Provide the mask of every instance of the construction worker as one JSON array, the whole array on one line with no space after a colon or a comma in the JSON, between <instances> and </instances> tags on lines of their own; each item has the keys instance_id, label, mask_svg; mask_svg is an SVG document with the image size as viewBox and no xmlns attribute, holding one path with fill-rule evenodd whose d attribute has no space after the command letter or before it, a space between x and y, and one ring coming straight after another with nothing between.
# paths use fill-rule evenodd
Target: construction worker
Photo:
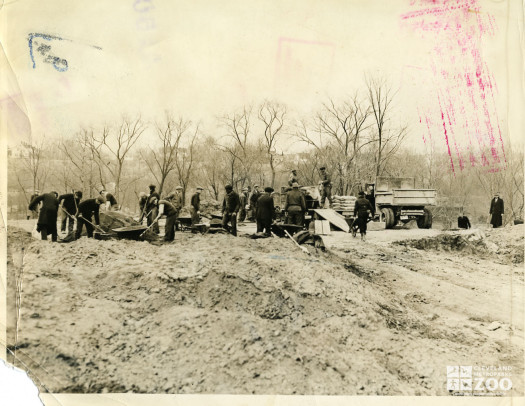
<instances>
[{"instance_id":1,"label":"construction worker","mask_svg":"<svg viewBox=\"0 0 525 406\"><path fill-rule=\"evenodd\" d=\"M296 169L292 169L290 174L289 177L288 182L289 190L293 189L292 188L293 183L297 183L299 182L298 180L297 171Z\"/></svg>"},{"instance_id":2,"label":"construction worker","mask_svg":"<svg viewBox=\"0 0 525 406\"><path fill-rule=\"evenodd\" d=\"M368 189L365 198L369 201L371 205L374 209L374 213L375 211L375 200L374 185L368 185Z\"/></svg>"},{"instance_id":3,"label":"construction worker","mask_svg":"<svg viewBox=\"0 0 525 406\"><path fill-rule=\"evenodd\" d=\"M299 185L296 181L292 185L292 190L288 191L286 195L286 200L284 208L285 213L287 213L288 223L291 224L297 225L302 227L304 223L304 214L306 210L306 204L304 195L299 189Z\"/></svg>"},{"instance_id":4,"label":"construction worker","mask_svg":"<svg viewBox=\"0 0 525 406\"><path fill-rule=\"evenodd\" d=\"M271 235L271 227L275 211L274 200L272 196L273 188L267 186L264 190L265 193L262 194L257 201L256 214L257 229L257 233L264 232L267 236Z\"/></svg>"},{"instance_id":5,"label":"construction worker","mask_svg":"<svg viewBox=\"0 0 525 406\"><path fill-rule=\"evenodd\" d=\"M321 208L324 208L326 198L328 198L329 206L330 207L332 206L331 187L332 189L331 179L330 175L326 171L326 166L319 167L320 173L321 198L321 203L320 201Z\"/></svg>"},{"instance_id":6,"label":"construction worker","mask_svg":"<svg viewBox=\"0 0 525 406\"><path fill-rule=\"evenodd\" d=\"M94 218L94 224L99 227L100 221L99 214L100 206L104 204L103 196L98 196L97 198L85 200L79 203L78 207L77 224L77 228L75 238L79 239L81 235L83 227L85 224L88 238L92 238L94 229L93 224L93 216Z\"/></svg>"},{"instance_id":7,"label":"construction worker","mask_svg":"<svg viewBox=\"0 0 525 406\"><path fill-rule=\"evenodd\" d=\"M203 190L203 188L201 187L197 187L196 190L191 199L190 205L191 225L194 226L200 222L200 195Z\"/></svg>"},{"instance_id":8,"label":"construction worker","mask_svg":"<svg viewBox=\"0 0 525 406\"><path fill-rule=\"evenodd\" d=\"M147 223L148 227L153 224L152 231L156 234L160 234L158 223L153 221L157 218L158 212L158 202L160 199L160 195L156 191L156 186L152 184L149 187L149 194L147 197L147 201L145 210L147 214Z\"/></svg>"},{"instance_id":9,"label":"construction worker","mask_svg":"<svg viewBox=\"0 0 525 406\"><path fill-rule=\"evenodd\" d=\"M247 193L248 189L244 187L239 195L240 202L239 221L239 222L243 222L245 220L246 216L247 197Z\"/></svg>"},{"instance_id":10,"label":"construction worker","mask_svg":"<svg viewBox=\"0 0 525 406\"><path fill-rule=\"evenodd\" d=\"M251 221L254 221L255 219L256 204L258 199L261 194L259 190L259 185L255 184L253 187L253 191L251 194L249 201L250 211L249 218L247 218Z\"/></svg>"},{"instance_id":11,"label":"construction worker","mask_svg":"<svg viewBox=\"0 0 525 406\"><path fill-rule=\"evenodd\" d=\"M47 240L47 236L51 234L53 242L56 242L58 237L57 229L56 224L57 226L58 199L58 195L55 191L37 196L32 200L29 206L29 210L34 211L41 201L42 203L38 216L37 225L37 232L40 232L42 240Z\"/></svg>"},{"instance_id":12,"label":"construction worker","mask_svg":"<svg viewBox=\"0 0 525 406\"><path fill-rule=\"evenodd\" d=\"M355 203L354 210L354 215L357 215L357 219L354 222L359 229L361 236L361 240L366 241L366 235L368 218L375 212L371 204L365 197L365 193L361 190L358 194L358 198Z\"/></svg>"},{"instance_id":13,"label":"construction worker","mask_svg":"<svg viewBox=\"0 0 525 406\"><path fill-rule=\"evenodd\" d=\"M75 193L63 194L58 197L59 204L63 212L63 218L61 224L61 231L64 232L66 231L66 221L68 225L68 235L73 232L74 222L74 218L77 215L78 207L83 195L81 191L76 191Z\"/></svg>"},{"instance_id":14,"label":"construction worker","mask_svg":"<svg viewBox=\"0 0 525 406\"><path fill-rule=\"evenodd\" d=\"M240 208L240 202L239 195L234 191L232 185L226 185L225 188L226 194L223 201L222 211L223 215L222 223L222 227L230 232L232 235L237 236L237 215ZM227 224L231 222L231 227Z\"/></svg>"},{"instance_id":15,"label":"construction worker","mask_svg":"<svg viewBox=\"0 0 525 406\"><path fill-rule=\"evenodd\" d=\"M162 215L166 215L166 219L164 241L173 241L175 237L175 232L176 220L178 216L178 211L174 204L174 200L176 196L176 192L172 192L164 199L159 200L159 212L155 220L158 225L158 221Z\"/></svg>"}]
</instances>

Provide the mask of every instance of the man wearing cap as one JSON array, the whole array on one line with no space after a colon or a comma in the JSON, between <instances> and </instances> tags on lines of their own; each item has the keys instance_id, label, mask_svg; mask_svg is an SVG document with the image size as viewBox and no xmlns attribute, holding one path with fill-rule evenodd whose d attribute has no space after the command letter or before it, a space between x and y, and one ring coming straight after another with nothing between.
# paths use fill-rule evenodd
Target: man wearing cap
<instances>
[{"instance_id":1,"label":"man wearing cap","mask_svg":"<svg viewBox=\"0 0 525 406\"><path fill-rule=\"evenodd\" d=\"M249 219L250 221L254 221L255 219L256 203L261 194L259 190L259 185L255 184L253 188L253 191L250 197L250 214Z\"/></svg>"},{"instance_id":2,"label":"man wearing cap","mask_svg":"<svg viewBox=\"0 0 525 406\"><path fill-rule=\"evenodd\" d=\"M58 198L59 204L63 212L63 218L61 224L61 231L64 232L66 231L66 222L68 226L68 235L73 232L74 222L74 218L77 214L79 204L83 195L81 191L78 191L74 193L60 195Z\"/></svg>"},{"instance_id":3,"label":"man wearing cap","mask_svg":"<svg viewBox=\"0 0 525 406\"><path fill-rule=\"evenodd\" d=\"M239 195L234 191L232 185L226 185L225 188L226 194L223 201L222 211L223 215L222 223L222 227L230 232L232 235L237 236L237 230L236 226L237 220L237 215L240 208L240 202ZM231 222L231 226L227 225Z\"/></svg>"},{"instance_id":4,"label":"man wearing cap","mask_svg":"<svg viewBox=\"0 0 525 406\"><path fill-rule=\"evenodd\" d=\"M299 190L299 186L297 182L292 183L292 190L288 191L286 195L286 202L284 208L285 213L287 213L288 221L289 224L294 224L302 227L304 222L304 214L306 210L306 206L305 199L303 193Z\"/></svg>"},{"instance_id":5,"label":"man wearing cap","mask_svg":"<svg viewBox=\"0 0 525 406\"><path fill-rule=\"evenodd\" d=\"M292 169L290 175L289 174L288 184L291 189L293 184L294 183L299 183L296 169Z\"/></svg>"},{"instance_id":6,"label":"man wearing cap","mask_svg":"<svg viewBox=\"0 0 525 406\"><path fill-rule=\"evenodd\" d=\"M141 225L144 217L147 213L145 210L146 210L146 205L148 198L147 194L144 192L140 192L139 195L139 209L141 213L140 217L138 221Z\"/></svg>"},{"instance_id":7,"label":"man wearing cap","mask_svg":"<svg viewBox=\"0 0 525 406\"><path fill-rule=\"evenodd\" d=\"M200 193L202 192L203 188L201 187L197 187L196 190L191 199L190 206L191 221L191 225L194 226L199 223L200 219Z\"/></svg>"},{"instance_id":8,"label":"man wearing cap","mask_svg":"<svg viewBox=\"0 0 525 406\"><path fill-rule=\"evenodd\" d=\"M77 228L75 238L79 239L81 235L83 227L85 224L88 238L92 238L94 228L92 224L94 216L95 225L100 225L99 213L100 207L104 202L103 197L99 195L96 199L88 199L83 201L78 205Z\"/></svg>"},{"instance_id":9,"label":"man wearing cap","mask_svg":"<svg viewBox=\"0 0 525 406\"><path fill-rule=\"evenodd\" d=\"M368 218L374 211L374 209L369 201L365 198L365 194L362 190L358 194L358 198L355 203L354 210L354 216L357 216L353 223L353 227L358 226L361 236L361 238L364 242L366 239L366 235Z\"/></svg>"},{"instance_id":10,"label":"man wearing cap","mask_svg":"<svg viewBox=\"0 0 525 406\"><path fill-rule=\"evenodd\" d=\"M175 236L175 232L176 220L178 215L178 211L174 203L174 200L176 196L176 192L172 192L164 199L159 200L159 212L156 219L158 224L158 221L162 215L166 215L166 219L164 241L170 242L174 240Z\"/></svg>"},{"instance_id":11,"label":"man wearing cap","mask_svg":"<svg viewBox=\"0 0 525 406\"><path fill-rule=\"evenodd\" d=\"M331 189L332 188L331 179L330 175L326 172L326 168L327 167L323 166L319 168L320 170L320 184L322 188L321 191L321 203L320 201L321 208L324 208L325 202L325 201L328 197L329 205L330 208L332 204Z\"/></svg>"},{"instance_id":12,"label":"man wearing cap","mask_svg":"<svg viewBox=\"0 0 525 406\"><path fill-rule=\"evenodd\" d=\"M271 227L275 210L273 197L271 195L274 189L270 187L266 187L263 194L259 198L257 202L256 214L257 230L258 233L264 232L267 236L271 235Z\"/></svg>"},{"instance_id":13,"label":"man wearing cap","mask_svg":"<svg viewBox=\"0 0 525 406\"><path fill-rule=\"evenodd\" d=\"M47 237L50 233L52 237L52 241L57 241L58 234L57 229L58 196L58 195L55 191L49 193L43 194L33 199L28 208L32 211L42 202L38 217L37 226L37 231L40 232L42 240L47 240Z\"/></svg>"},{"instance_id":14,"label":"man wearing cap","mask_svg":"<svg viewBox=\"0 0 525 406\"><path fill-rule=\"evenodd\" d=\"M239 195L240 202L239 221L239 222L243 222L245 220L246 216L247 195L248 188L244 187Z\"/></svg>"},{"instance_id":15,"label":"man wearing cap","mask_svg":"<svg viewBox=\"0 0 525 406\"><path fill-rule=\"evenodd\" d=\"M160 233L158 222L154 222L158 215L158 202L160 199L160 195L156 191L156 186L152 184L149 187L150 191L147 197L147 201L145 210L147 214L147 222L148 228L151 224L155 224L152 227L152 231L156 234Z\"/></svg>"}]
</instances>

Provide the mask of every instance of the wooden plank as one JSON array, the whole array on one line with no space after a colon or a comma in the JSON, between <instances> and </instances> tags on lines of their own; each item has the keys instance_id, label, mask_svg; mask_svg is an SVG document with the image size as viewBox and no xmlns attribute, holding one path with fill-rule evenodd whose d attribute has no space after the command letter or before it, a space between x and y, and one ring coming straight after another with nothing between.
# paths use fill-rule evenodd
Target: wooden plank
<instances>
[{"instance_id":1,"label":"wooden plank","mask_svg":"<svg viewBox=\"0 0 525 406\"><path fill-rule=\"evenodd\" d=\"M323 218L327 220L333 225L339 229L347 233L349 232L349 226L344 217L335 211L331 209L316 209L313 211Z\"/></svg>"}]
</instances>

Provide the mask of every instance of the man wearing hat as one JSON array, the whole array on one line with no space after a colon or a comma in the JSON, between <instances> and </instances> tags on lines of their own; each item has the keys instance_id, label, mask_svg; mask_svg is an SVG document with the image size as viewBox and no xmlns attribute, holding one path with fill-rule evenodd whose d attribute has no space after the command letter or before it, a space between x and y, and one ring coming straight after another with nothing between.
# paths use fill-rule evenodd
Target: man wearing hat
<instances>
[{"instance_id":1,"label":"man wearing hat","mask_svg":"<svg viewBox=\"0 0 525 406\"><path fill-rule=\"evenodd\" d=\"M160 195L156 191L156 186L152 184L148 187L150 191L148 196L145 210L147 214L147 223L148 227L154 222L158 215L158 202L160 199ZM156 221L152 227L152 231L156 234L160 234L158 223Z\"/></svg>"},{"instance_id":2,"label":"man wearing hat","mask_svg":"<svg viewBox=\"0 0 525 406\"><path fill-rule=\"evenodd\" d=\"M271 236L271 227L275 210L273 197L271 195L274 189L270 187L266 187L264 190L265 193L260 196L257 202L256 214L257 230L258 233L264 232L266 235Z\"/></svg>"},{"instance_id":3,"label":"man wearing hat","mask_svg":"<svg viewBox=\"0 0 525 406\"><path fill-rule=\"evenodd\" d=\"M182 193L183 187L181 186L177 186L175 190L174 195L171 201L175 208L177 209L178 213L180 213L180 212L184 206L183 196Z\"/></svg>"},{"instance_id":4,"label":"man wearing hat","mask_svg":"<svg viewBox=\"0 0 525 406\"><path fill-rule=\"evenodd\" d=\"M246 216L247 195L248 190L245 186L244 188L243 186L242 191L239 195L240 202L239 221L239 222L243 222L245 220Z\"/></svg>"},{"instance_id":5,"label":"man wearing hat","mask_svg":"<svg viewBox=\"0 0 525 406\"><path fill-rule=\"evenodd\" d=\"M78 239L80 238L84 224L87 231L88 238L92 238L94 229L93 224L93 216L96 227L100 225L100 221L99 214L100 206L104 204L104 200L102 196L99 195L96 199L88 199L83 201L79 203L78 207L77 226L75 238Z\"/></svg>"},{"instance_id":6,"label":"man wearing hat","mask_svg":"<svg viewBox=\"0 0 525 406\"><path fill-rule=\"evenodd\" d=\"M237 215L240 208L240 202L239 195L234 191L232 185L226 185L225 188L226 194L223 201L222 212L223 214L222 227L230 232L232 235L237 236ZM227 225L231 222L231 226Z\"/></svg>"},{"instance_id":7,"label":"man wearing hat","mask_svg":"<svg viewBox=\"0 0 525 406\"><path fill-rule=\"evenodd\" d=\"M250 197L250 213L249 220L254 222L255 218L255 214L257 201L261 194L259 190L259 185L255 184L253 187L253 191Z\"/></svg>"},{"instance_id":8,"label":"man wearing hat","mask_svg":"<svg viewBox=\"0 0 525 406\"><path fill-rule=\"evenodd\" d=\"M499 192L496 192L491 202L489 211L490 219L490 224L495 228L501 227L503 223L502 218L503 213L504 215L504 202L500 197Z\"/></svg>"},{"instance_id":9,"label":"man wearing hat","mask_svg":"<svg viewBox=\"0 0 525 406\"><path fill-rule=\"evenodd\" d=\"M191 199L190 207L191 221L191 225L194 226L200 222L200 193L202 192L203 188L201 187L197 187L196 190Z\"/></svg>"},{"instance_id":10,"label":"man wearing hat","mask_svg":"<svg viewBox=\"0 0 525 406\"><path fill-rule=\"evenodd\" d=\"M299 189L299 185L296 181L292 185L292 190L288 191L286 195L286 202L284 208L285 213L287 213L288 221L289 224L294 224L302 227L304 223L304 214L306 210L306 205L304 195Z\"/></svg>"},{"instance_id":11,"label":"man wearing hat","mask_svg":"<svg viewBox=\"0 0 525 406\"><path fill-rule=\"evenodd\" d=\"M361 238L364 242L366 239L366 235L368 218L374 211L374 209L369 201L365 198L365 194L362 190L358 194L358 198L355 203L354 210L354 216L356 216L356 220L354 220L353 227L358 226L361 236Z\"/></svg>"},{"instance_id":12,"label":"man wearing hat","mask_svg":"<svg viewBox=\"0 0 525 406\"><path fill-rule=\"evenodd\" d=\"M325 202L325 201L328 197L329 205L330 208L332 204L331 189L332 188L331 179L330 175L326 172L326 168L327 167L323 166L319 168L320 170L320 184L322 188L321 191L321 203L320 201L321 208L324 208Z\"/></svg>"},{"instance_id":13,"label":"man wearing hat","mask_svg":"<svg viewBox=\"0 0 525 406\"><path fill-rule=\"evenodd\" d=\"M31 218L36 219L38 218L39 214L39 206L41 206L41 203L40 205L36 205L32 211L31 209ZM40 194L40 192L37 188L34 192L33 196L32 194L29 200L29 204L31 204L33 200L37 198Z\"/></svg>"}]
</instances>

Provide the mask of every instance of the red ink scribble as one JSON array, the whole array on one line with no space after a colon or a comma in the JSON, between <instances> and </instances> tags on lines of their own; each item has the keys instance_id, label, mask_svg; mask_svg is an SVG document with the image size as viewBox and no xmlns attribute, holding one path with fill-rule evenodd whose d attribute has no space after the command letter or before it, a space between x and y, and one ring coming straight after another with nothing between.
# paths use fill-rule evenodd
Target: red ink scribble
<instances>
[{"instance_id":1,"label":"red ink scribble","mask_svg":"<svg viewBox=\"0 0 525 406\"><path fill-rule=\"evenodd\" d=\"M505 165L506 159L502 134L496 107L495 94L497 89L494 77L482 56L481 48L484 37L495 35L497 26L494 16L483 12L479 0L411 0L409 4L412 10L400 16L402 25L411 29L427 41L430 58L427 65L433 76L430 82L434 89L435 99L422 99L420 104L427 104L418 110L421 125L426 125L427 139L432 139L433 133L441 132L450 158L451 170L455 171L454 160L458 160L460 170L464 169L463 156L468 157L471 166L479 165L495 167ZM432 117L441 118L439 127L432 125Z\"/></svg>"}]
</instances>

